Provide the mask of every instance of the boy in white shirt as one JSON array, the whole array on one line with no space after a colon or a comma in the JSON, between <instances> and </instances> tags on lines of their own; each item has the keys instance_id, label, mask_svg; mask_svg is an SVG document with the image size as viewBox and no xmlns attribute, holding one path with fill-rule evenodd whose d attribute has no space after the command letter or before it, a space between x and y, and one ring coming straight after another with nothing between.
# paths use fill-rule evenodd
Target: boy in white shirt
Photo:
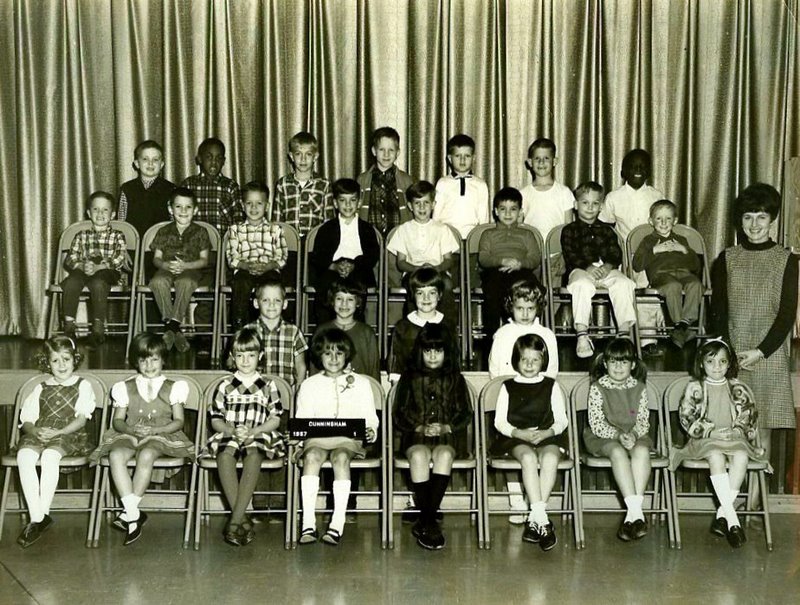
<instances>
[{"instance_id":1,"label":"boy in white shirt","mask_svg":"<svg viewBox=\"0 0 800 605\"><path fill-rule=\"evenodd\" d=\"M536 228L545 241L549 232L557 226L572 222L574 199L572 191L554 178L554 169L558 162L555 142L546 138L539 138L530 145L528 151L528 159L525 164L532 177L532 183L520 190L523 198L522 209L523 222Z\"/></svg>"},{"instance_id":2,"label":"boy in white shirt","mask_svg":"<svg viewBox=\"0 0 800 605\"><path fill-rule=\"evenodd\" d=\"M447 162L450 174L439 179L436 185L436 203L432 218L457 228L463 240L476 225L490 223L489 194L486 182L472 173L472 169L475 151L475 141L467 134L457 134L447 142Z\"/></svg>"}]
</instances>

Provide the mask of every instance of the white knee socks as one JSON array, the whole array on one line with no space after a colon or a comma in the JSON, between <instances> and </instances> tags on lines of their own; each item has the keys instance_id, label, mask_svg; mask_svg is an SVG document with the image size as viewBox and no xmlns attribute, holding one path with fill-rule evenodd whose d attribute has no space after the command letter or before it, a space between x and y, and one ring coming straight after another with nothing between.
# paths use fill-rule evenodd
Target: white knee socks
<instances>
[{"instance_id":1,"label":"white knee socks","mask_svg":"<svg viewBox=\"0 0 800 605\"><path fill-rule=\"evenodd\" d=\"M41 468L40 487L41 507L43 516L49 514L55 491L58 485L60 462L62 456L60 452L54 449L45 449L41 455Z\"/></svg>"},{"instance_id":2,"label":"white knee socks","mask_svg":"<svg viewBox=\"0 0 800 605\"><path fill-rule=\"evenodd\" d=\"M351 480L334 480L332 486L334 505L333 514L330 523L330 528L335 530L342 534L345 522L346 512L351 486Z\"/></svg>"},{"instance_id":3,"label":"white knee socks","mask_svg":"<svg viewBox=\"0 0 800 605\"><path fill-rule=\"evenodd\" d=\"M39 453L33 449L23 448L17 452L17 459L20 481L22 489L27 505L31 522L37 523L43 520L44 514L42 509L38 473L37 475L36 463L39 457Z\"/></svg>"},{"instance_id":4,"label":"white knee socks","mask_svg":"<svg viewBox=\"0 0 800 605\"><path fill-rule=\"evenodd\" d=\"M302 529L312 528L316 528L315 510L316 506L316 501L319 489L319 477L312 475L303 475L301 479L302 519Z\"/></svg>"},{"instance_id":5,"label":"white knee socks","mask_svg":"<svg viewBox=\"0 0 800 605\"><path fill-rule=\"evenodd\" d=\"M729 473L721 473L710 477L712 485L720 503L720 507L729 527L741 525L733 505L735 498L738 494L738 492L731 491Z\"/></svg>"}]
</instances>

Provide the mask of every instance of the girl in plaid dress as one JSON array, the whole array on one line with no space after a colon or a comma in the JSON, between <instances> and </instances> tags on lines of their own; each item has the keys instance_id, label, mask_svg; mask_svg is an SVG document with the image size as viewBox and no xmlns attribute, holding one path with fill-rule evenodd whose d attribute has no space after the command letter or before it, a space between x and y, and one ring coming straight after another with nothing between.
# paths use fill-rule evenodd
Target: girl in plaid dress
<instances>
[{"instance_id":1,"label":"girl in plaid dress","mask_svg":"<svg viewBox=\"0 0 800 605\"><path fill-rule=\"evenodd\" d=\"M16 449L20 480L30 516L30 523L25 526L17 541L24 548L31 546L54 521L49 514L51 505L58 482L61 457L66 456L85 456L91 451L85 426L95 407L94 392L89 382L72 374L83 358L72 339L65 336L58 336L45 341L39 361L41 369L49 372L51 376L35 388L22 404L20 415L21 434ZM41 466L41 476L37 476L36 465L39 459Z\"/></svg>"},{"instance_id":2,"label":"girl in plaid dress","mask_svg":"<svg viewBox=\"0 0 800 605\"><path fill-rule=\"evenodd\" d=\"M213 405L209 412L210 423L215 433L209 440L204 453L217 459L220 481L226 498L231 509L231 518L224 531L224 540L233 545L241 546L250 543L254 536L252 523L244 514L254 492L260 473L261 462L267 457L272 459L284 455L283 437L278 430L282 408L276 385L257 371L261 356L261 344L255 329L245 328L235 334L232 341L229 364L235 367L235 372L219 384L215 393ZM239 479L236 466L239 458L243 458L243 472Z\"/></svg>"}]
</instances>

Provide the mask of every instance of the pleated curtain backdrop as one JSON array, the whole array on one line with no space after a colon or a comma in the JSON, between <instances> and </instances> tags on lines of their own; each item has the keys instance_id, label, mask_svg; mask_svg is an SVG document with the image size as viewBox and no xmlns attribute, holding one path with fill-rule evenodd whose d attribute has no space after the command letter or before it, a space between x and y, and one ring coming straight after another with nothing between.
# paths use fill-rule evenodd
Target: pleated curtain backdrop
<instances>
[{"instance_id":1,"label":"pleated curtain backdrop","mask_svg":"<svg viewBox=\"0 0 800 605\"><path fill-rule=\"evenodd\" d=\"M620 185L620 161L628 148L647 147L654 159L652 183L680 205L685 221L701 230L714 253L732 240L727 217L729 205L739 188L757 179L781 186L784 159L800 153L797 23L798 0L181 0L0 0L0 202L3 208L0 247L0 334L43 335L46 289L54 268L54 248L62 228L83 217L85 197L96 189L116 192L120 183L133 177L132 152L137 142L152 137L165 145L165 177L177 182L195 171L196 146L207 136L218 136L228 145L225 173L241 183L260 178L271 184L288 170L286 140L299 129L314 132L320 141L319 171L331 178L356 175L370 164L369 135L376 126L393 125L402 135L399 165L416 177L434 181L444 173L445 141L456 132L470 133L477 141L475 172L487 180L492 191L506 184L521 187L529 181L523 164L528 143L541 135L553 138L558 146L557 178L572 187L586 179L598 179L608 190Z\"/></svg>"}]
</instances>

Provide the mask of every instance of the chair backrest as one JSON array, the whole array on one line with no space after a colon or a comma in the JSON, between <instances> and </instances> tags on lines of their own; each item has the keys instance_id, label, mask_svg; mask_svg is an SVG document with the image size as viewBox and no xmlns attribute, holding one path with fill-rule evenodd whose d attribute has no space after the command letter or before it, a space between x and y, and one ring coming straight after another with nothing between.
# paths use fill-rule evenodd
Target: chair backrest
<instances>
[{"instance_id":1,"label":"chair backrest","mask_svg":"<svg viewBox=\"0 0 800 605\"><path fill-rule=\"evenodd\" d=\"M210 242L211 250L209 256L209 262L208 269L214 277L215 283L219 283L221 271L225 264L223 260L224 250L222 247L222 239L215 227L208 223L201 221L192 221L196 224L206 229ZM163 227L169 224L172 221L162 221L148 228L142 237L139 258L138 278L140 283L143 283L147 275L147 259L152 259L152 253L151 246L157 232Z\"/></svg>"},{"instance_id":2,"label":"chair backrest","mask_svg":"<svg viewBox=\"0 0 800 605\"><path fill-rule=\"evenodd\" d=\"M647 381L648 407L651 412L651 421L655 416L656 422L656 440L655 447L662 455L666 455L667 449L667 444L665 436L665 422L664 418L661 393L652 381ZM587 376L579 381L573 388L570 394L571 403L570 408L576 416L570 420L575 423L576 434L580 435L579 428L577 422L577 413L586 412L588 409L588 402L589 390L591 383L591 378Z\"/></svg>"},{"instance_id":3,"label":"chair backrest","mask_svg":"<svg viewBox=\"0 0 800 605\"><path fill-rule=\"evenodd\" d=\"M135 228L128 222L114 220L109 224L112 228L122 232L125 238L127 255L124 270L131 274L131 283L136 284L138 277L139 256L140 248L139 244L140 238ZM88 220L83 220L70 225L64 230L59 238L54 283L59 283L65 278L67 273L64 263L74 238L79 232L92 228L92 222Z\"/></svg>"},{"instance_id":4,"label":"chair backrest","mask_svg":"<svg viewBox=\"0 0 800 605\"><path fill-rule=\"evenodd\" d=\"M282 228L287 245L288 253L287 263L285 268L294 273L292 277L294 292L296 293L300 291L302 280L301 271L302 273L301 258L301 238L296 228L288 223L280 222L279 224ZM296 321L300 318L296 312Z\"/></svg>"},{"instance_id":5,"label":"chair backrest","mask_svg":"<svg viewBox=\"0 0 800 605\"><path fill-rule=\"evenodd\" d=\"M679 411L680 405L687 386L692 379L690 376L683 376L672 381L667 387L664 392L663 399L663 410L665 421L665 431L667 442L667 446L671 449L673 440L672 423L672 419L671 415Z\"/></svg>"},{"instance_id":6,"label":"chair backrest","mask_svg":"<svg viewBox=\"0 0 800 605\"><path fill-rule=\"evenodd\" d=\"M106 388L102 381L94 374L79 372L75 374L88 381L91 386L95 397L95 412L92 417L87 423L87 433L95 440L100 432L99 428L105 419L107 396ZM49 378L49 374L39 374L30 378L18 389L15 399L15 405L13 414L12 431L9 440L9 446L13 447L17 442L20 433L19 418L22 406L26 398L31 394L35 387ZM97 411L101 412L98 417Z\"/></svg>"},{"instance_id":7,"label":"chair backrest","mask_svg":"<svg viewBox=\"0 0 800 605\"><path fill-rule=\"evenodd\" d=\"M709 260L704 240L702 236L696 229L683 224L675 224L672 229L676 234L685 238L693 251L700 257L702 269L701 279L704 286L708 287L710 284L710 277ZM632 264L632 260L635 253L644 238L653 231L652 227L649 225L639 225L629 232L626 243L626 251L627 265L629 269L629 275L633 273Z\"/></svg>"}]
</instances>

